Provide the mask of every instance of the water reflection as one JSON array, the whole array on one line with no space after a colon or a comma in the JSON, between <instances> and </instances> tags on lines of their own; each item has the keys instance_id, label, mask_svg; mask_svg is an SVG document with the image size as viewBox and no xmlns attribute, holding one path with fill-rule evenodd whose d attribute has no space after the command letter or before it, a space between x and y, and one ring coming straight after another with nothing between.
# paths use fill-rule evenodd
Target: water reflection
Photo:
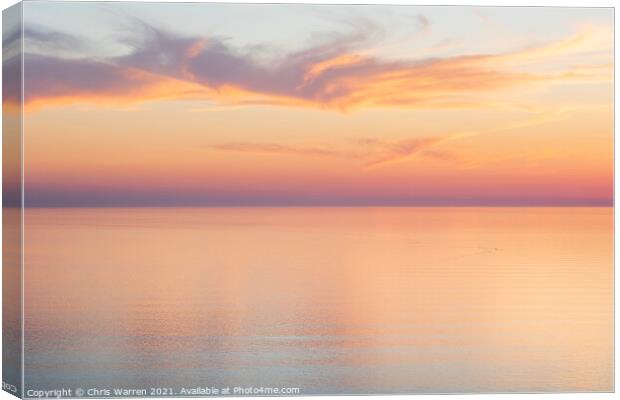
<instances>
[{"instance_id":1,"label":"water reflection","mask_svg":"<svg viewBox=\"0 0 620 400\"><path fill-rule=\"evenodd\" d=\"M607 391L612 389L612 208L203 208L133 209L28 209L26 213L26 381L29 388L139 385L182 387L194 385L300 387L303 394L544 391Z\"/></svg>"}]
</instances>

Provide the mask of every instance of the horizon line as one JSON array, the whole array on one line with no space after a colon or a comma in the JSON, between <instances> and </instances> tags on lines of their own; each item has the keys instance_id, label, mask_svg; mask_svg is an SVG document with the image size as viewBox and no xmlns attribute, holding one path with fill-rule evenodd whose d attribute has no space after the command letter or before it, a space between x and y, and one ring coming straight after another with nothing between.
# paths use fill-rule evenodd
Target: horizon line
<instances>
[{"instance_id":1,"label":"horizon line","mask_svg":"<svg viewBox=\"0 0 620 400\"><path fill-rule=\"evenodd\" d=\"M590 204L556 204L540 203L524 204L482 204L354 204L350 205L334 204L230 204L163 204L125 204L105 205L101 204L63 205L56 204L42 205L26 205L28 206L3 205L2 209L59 209L80 208L84 209L89 208L107 208L111 209L120 208L224 208L615 208L615 203L607 204L594 203Z\"/></svg>"},{"instance_id":2,"label":"horizon line","mask_svg":"<svg viewBox=\"0 0 620 400\"><path fill-rule=\"evenodd\" d=\"M143 208L224 207L229 208L252 207L307 207L458 207L613 207L615 203L615 196L592 198L557 198L549 197L529 198L525 197L499 198L470 197L442 198L425 197L417 198L359 198L351 197L324 199L311 197L265 198L215 197L210 199L188 198L150 198L142 196L123 198L113 196L109 197L61 198L50 198L35 196L28 196L22 198L4 193L3 199L3 207L21 208Z\"/></svg>"}]
</instances>

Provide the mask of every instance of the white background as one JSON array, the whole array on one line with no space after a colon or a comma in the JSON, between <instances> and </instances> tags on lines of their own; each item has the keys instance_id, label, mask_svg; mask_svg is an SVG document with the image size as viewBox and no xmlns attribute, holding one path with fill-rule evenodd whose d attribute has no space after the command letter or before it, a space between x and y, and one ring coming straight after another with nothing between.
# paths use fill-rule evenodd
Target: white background
<instances>
[{"instance_id":1,"label":"white background","mask_svg":"<svg viewBox=\"0 0 620 400\"><path fill-rule=\"evenodd\" d=\"M336 4L392 4L415 5L468 5L491 6L576 6L599 7L615 7L615 1L600 1L596 0L584 1L573 0L555 1L548 0L528 1L504 1L498 0L492 1L478 0L474 2L449 0L439 1L425 0L421 2L413 0L313 0L309 1L291 0L268 1L264 0L241 0L237 1L225 0L218 0L222 3L236 3L240 2L251 3L269 3L280 2L295 3ZM556 399L571 400L607 399L615 396L615 394L598 393L580 394L541 394L459 395L466 400L473 400L477 399L494 400L502 399L511 400L521 400L535 397L544 400L552 400ZM417 395L415 396L371 396L372 399L405 400L403 399L424 400L440 400L453 397L455 395ZM351 396L312 396L313 399L349 400ZM618 191L617 178L618 166L615 162L614 181L614 198L618 198ZM2 0L2 10L18 2L14 0ZM6 400L16 398L3 391L0 394L0 400ZM618 250L618 237L614 235L614 250ZM619 143L614 140L615 154L618 154ZM277 397L277 399L297 399L293 397ZM181 0L166 0L166 2L184 2ZM617 64L614 63L614 77L617 70ZM614 226L617 221L617 216L614 211ZM616 93L617 84L614 80L614 93ZM614 44L617 38L617 32L614 32ZM616 115L618 110L616 102L614 106ZM262 397L266 399L276 399L276 397ZM232 400L240 398L226 397ZM79 0L83 1L98 1L96 0ZM0 93L2 83L0 77ZM616 339L619 332L615 331ZM147 0L131 0L135 1L149 1ZM57 22L62 25L62 20ZM0 295L2 289L0 285Z\"/></svg>"}]
</instances>

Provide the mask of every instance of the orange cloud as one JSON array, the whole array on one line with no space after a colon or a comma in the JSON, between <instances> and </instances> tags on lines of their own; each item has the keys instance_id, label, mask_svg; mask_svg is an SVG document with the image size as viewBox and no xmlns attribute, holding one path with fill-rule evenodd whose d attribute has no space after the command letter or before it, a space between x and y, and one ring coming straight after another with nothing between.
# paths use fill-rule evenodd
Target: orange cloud
<instances>
[{"instance_id":1,"label":"orange cloud","mask_svg":"<svg viewBox=\"0 0 620 400\"><path fill-rule=\"evenodd\" d=\"M331 157L359 161L367 168L375 168L409 159L419 154L433 158L447 158L446 156L440 157L437 151L431 151L432 147L439 143L455 139L464 135L455 135L442 137L424 137L393 141L369 138L350 141L354 147L347 149L335 149L331 146L293 146L269 143L242 143L238 142L211 145L208 147L215 150L248 153L269 154L321 157Z\"/></svg>"},{"instance_id":2,"label":"orange cloud","mask_svg":"<svg viewBox=\"0 0 620 400\"><path fill-rule=\"evenodd\" d=\"M348 148L340 149L330 146L295 146L271 143L234 142L210 145L209 148L214 150L247 153L339 158L357 161L366 168L371 169L382 168L389 165L403 162L418 156L458 164L464 168L475 168L485 165L512 159L526 159L531 162L552 157L556 154L542 154L538 152L531 152L486 158L472 158L456 153L445 146L450 142L483 135L495 134L513 130L527 128L560 120L571 113L576 111L601 108L593 104L592 106L564 107L533 112L529 118L525 118L480 130L472 131L464 131L438 136L417 137L401 140L389 140L374 138L355 139L350 142Z\"/></svg>"},{"instance_id":3,"label":"orange cloud","mask_svg":"<svg viewBox=\"0 0 620 400\"><path fill-rule=\"evenodd\" d=\"M283 56L267 65L258 61L252 52L233 48L217 38L195 38L179 37L161 32L151 27L142 34L146 37L129 55L105 60L78 59L26 53L25 58L25 100L29 108L68 103L126 103L168 99L203 99L228 104L266 104L326 108L342 110L369 107L447 107L474 106L481 102L480 93L507 89L526 85L588 80L612 80L612 65L608 63L576 66L545 73L519 70L519 65L541 62L557 56L588 51L607 51L605 30L585 29L563 40L499 54L475 54L441 58L388 60L365 55L364 48L372 39L372 26L364 26L351 34L335 36L329 41ZM40 35L32 35L28 42L39 40L36 50L46 46L51 48L65 37L58 37L54 42L40 41Z\"/></svg>"}]
</instances>

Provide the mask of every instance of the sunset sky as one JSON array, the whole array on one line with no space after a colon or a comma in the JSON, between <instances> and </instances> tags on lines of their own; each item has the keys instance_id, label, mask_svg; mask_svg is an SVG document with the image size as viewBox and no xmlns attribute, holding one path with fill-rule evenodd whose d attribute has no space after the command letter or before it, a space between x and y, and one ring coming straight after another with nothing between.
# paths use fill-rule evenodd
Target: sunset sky
<instances>
[{"instance_id":1,"label":"sunset sky","mask_svg":"<svg viewBox=\"0 0 620 400\"><path fill-rule=\"evenodd\" d=\"M546 8L359 6L25 2L24 7L25 88L24 149L26 204L31 206L150 205L611 205L613 184L613 10L609 8Z\"/></svg>"}]
</instances>

